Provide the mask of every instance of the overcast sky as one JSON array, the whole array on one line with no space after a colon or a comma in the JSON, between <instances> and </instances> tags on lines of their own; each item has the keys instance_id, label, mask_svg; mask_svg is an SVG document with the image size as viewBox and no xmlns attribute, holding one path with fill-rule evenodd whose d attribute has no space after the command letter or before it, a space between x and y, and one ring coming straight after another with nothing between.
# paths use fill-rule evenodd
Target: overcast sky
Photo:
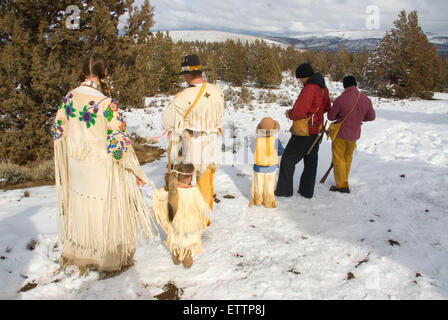
<instances>
[{"instance_id":1,"label":"overcast sky","mask_svg":"<svg viewBox=\"0 0 448 320\"><path fill-rule=\"evenodd\" d=\"M363 0L359 1L337 0L316 0L312 1L300 0L152 0L151 4L155 7L155 25L154 30L213 30L243 32L255 34L286 35L291 35L303 33L316 33L334 31L359 30L368 30L365 20L372 21L366 11L371 6L376 6L379 10L379 26L381 30L389 30L393 25L393 21L397 19L400 10L404 9L409 12L417 9L419 16L420 24L425 32L432 32L448 34L448 1L444 0ZM374 14L375 10L368 13Z\"/></svg>"}]
</instances>

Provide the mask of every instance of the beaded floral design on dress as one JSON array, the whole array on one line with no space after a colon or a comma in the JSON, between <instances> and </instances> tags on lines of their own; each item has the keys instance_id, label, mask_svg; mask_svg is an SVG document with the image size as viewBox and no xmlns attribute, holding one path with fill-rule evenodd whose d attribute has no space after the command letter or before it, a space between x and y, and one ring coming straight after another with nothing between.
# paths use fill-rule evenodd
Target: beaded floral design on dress
<instances>
[{"instance_id":1,"label":"beaded floral design on dress","mask_svg":"<svg viewBox=\"0 0 448 320\"><path fill-rule=\"evenodd\" d=\"M65 124L65 119L59 119L61 120L57 120L52 123L52 134L55 141L61 139L64 131L62 126Z\"/></svg>"},{"instance_id":2,"label":"beaded floral design on dress","mask_svg":"<svg viewBox=\"0 0 448 320\"><path fill-rule=\"evenodd\" d=\"M114 129L110 127L108 129L108 138L107 136L108 144L108 153L113 155L116 160L119 160L123 158L125 152L127 152L131 142L126 130L126 123L124 120L124 115L119 109L118 105L116 101L112 100L107 109L105 110L104 115L108 122L115 127ZM117 116L114 118L115 114Z\"/></svg>"},{"instance_id":3,"label":"beaded floral design on dress","mask_svg":"<svg viewBox=\"0 0 448 320\"><path fill-rule=\"evenodd\" d=\"M88 129L92 126L96 124L97 114L99 110L99 106L103 101L107 99L106 97L98 103L95 103L95 101L90 101L88 106L84 106L83 110L79 112L79 119L81 122L85 122Z\"/></svg>"},{"instance_id":4,"label":"beaded floral design on dress","mask_svg":"<svg viewBox=\"0 0 448 320\"><path fill-rule=\"evenodd\" d=\"M73 100L72 102L73 94L71 93L69 93L64 99L59 108L60 109L64 108L67 119L68 120L70 120L70 118L75 118L76 116L75 112L77 111L73 106Z\"/></svg>"}]
</instances>

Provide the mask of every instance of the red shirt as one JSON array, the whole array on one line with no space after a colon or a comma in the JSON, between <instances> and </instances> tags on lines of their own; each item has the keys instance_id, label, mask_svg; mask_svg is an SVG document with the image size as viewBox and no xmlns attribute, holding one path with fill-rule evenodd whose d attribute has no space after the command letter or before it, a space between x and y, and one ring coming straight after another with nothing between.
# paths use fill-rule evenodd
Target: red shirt
<instances>
[{"instance_id":1,"label":"red shirt","mask_svg":"<svg viewBox=\"0 0 448 320\"><path fill-rule=\"evenodd\" d=\"M342 125L337 138L350 141L355 141L359 139L361 134L361 128L362 122L370 121L374 121L376 117L375 111L374 111L371 100L365 95L361 93L359 102L352 114L350 115ZM330 121L342 122L345 117L353 108L358 97L359 91L356 86L348 87L334 102L333 105L327 116Z\"/></svg>"},{"instance_id":2,"label":"red shirt","mask_svg":"<svg viewBox=\"0 0 448 320\"><path fill-rule=\"evenodd\" d=\"M309 121L309 134L319 134L319 126L323 125L324 119L324 114L330 110L331 104L328 88L322 89L319 85L312 83L306 83L294 105L293 109L289 110L289 118L294 121L303 119L307 117L312 117Z\"/></svg>"}]
</instances>

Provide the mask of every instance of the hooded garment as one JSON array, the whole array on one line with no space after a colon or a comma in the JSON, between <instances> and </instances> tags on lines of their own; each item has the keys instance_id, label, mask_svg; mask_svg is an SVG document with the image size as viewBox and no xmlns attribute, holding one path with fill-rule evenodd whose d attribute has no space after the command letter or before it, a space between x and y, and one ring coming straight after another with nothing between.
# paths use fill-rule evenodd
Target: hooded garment
<instances>
[{"instance_id":1,"label":"hooded garment","mask_svg":"<svg viewBox=\"0 0 448 320\"><path fill-rule=\"evenodd\" d=\"M318 134L324 121L324 114L330 110L331 102L329 95L329 91L326 86L324 77L319 73L315 73L310 78L305 85L295 103L293 108L289 112L289 118L294 121L309 118L309 134Z\"/></svg>"}]
</instances>

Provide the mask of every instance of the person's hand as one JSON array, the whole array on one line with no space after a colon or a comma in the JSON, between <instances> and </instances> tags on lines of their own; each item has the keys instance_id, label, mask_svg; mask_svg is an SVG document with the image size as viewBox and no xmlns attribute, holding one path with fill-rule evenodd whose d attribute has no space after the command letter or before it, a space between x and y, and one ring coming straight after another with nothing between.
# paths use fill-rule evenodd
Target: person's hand
<instances>
[{"instance_id":1,"label":"person's hand","mask_svg":"<svg viewBox=\"0 0 448 320\"><path fill-rule=\"evenodd\" d=\"M140 179L140 178L136 176L136 184L139 186L143 187L145 185L144 181Z\"/></svg>"}]
</instances>

